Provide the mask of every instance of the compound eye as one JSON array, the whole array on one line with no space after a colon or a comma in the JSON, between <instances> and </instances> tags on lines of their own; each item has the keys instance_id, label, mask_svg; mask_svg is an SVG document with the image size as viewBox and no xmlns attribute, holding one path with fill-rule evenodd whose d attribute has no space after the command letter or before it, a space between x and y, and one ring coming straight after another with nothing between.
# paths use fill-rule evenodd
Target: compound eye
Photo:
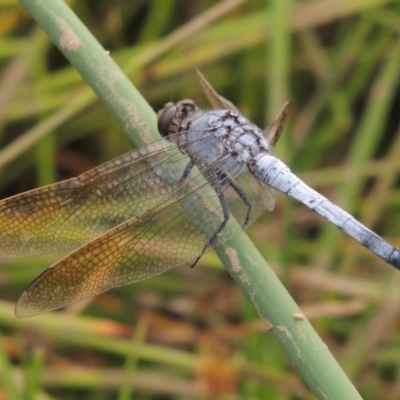
<instances>
[{"instance_id":1,"label":"compound eye","mask_svg":"<svg viewBox=\"0 0 400 400\"><path fill-rule=\"evenodd\" d=\"M179 131L179 127L183 122L185 120L193 116L197 112L198 108L192 100L186 99L180 101L176 103L167 103L164 108L158 115L158 129L160 133L163 137L167 137L178 132Z\"/></svg>"},{"instance_id":2,"label":"compound eye","mask_svg":"<svg viewBox=\"0 0 400 400\"><path fill-rule=\"evenodd\" d=\"M164 107L164 109L160 111L159 115L158 116L158 130L162 137L167 137L171 134L170 129L171 124L172 126L172 122L175 117L177 113L177 105L173 103L167 103Z\"/></svg>"}]
</instances>

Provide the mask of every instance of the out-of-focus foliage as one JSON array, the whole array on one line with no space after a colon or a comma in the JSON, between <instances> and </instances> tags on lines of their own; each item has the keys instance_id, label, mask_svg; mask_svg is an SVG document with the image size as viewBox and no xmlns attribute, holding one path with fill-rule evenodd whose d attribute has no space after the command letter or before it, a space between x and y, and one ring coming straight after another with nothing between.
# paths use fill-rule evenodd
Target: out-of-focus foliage
<instances>
[{"instance_id":1,"label":"out-of-focus foliage","mask_svg":"<svg viewBox=\"0 0 400 400\"><path fill-rule=\"evenodd\" d=\"M217 90L233 102L258 125L266 127L286 100L292 103L291 121L277 148L277 154L310 185L355 215L359 220L399 247L400 243L400 112L399 82L400 78L400 6L397 1L375 0L210 1L148 0L136 1L69 1L73 9L157 111L165 102L188 97L209 108L193 70L198 66ZM12 306L29 281L59 257L60 253L0 263L0 398L19 399L26 392L41 398L125 399L132 389L134 399L206 398L306 399L311 396L277 344L266 332L254 311L211 253L203 257L197 268L176 270L142 283L112 291L65 311L27 320L16 320ZM299 204L278 195L278 205L272 214L266 214L248 231L258 247L277 272L365 399L399 399L400 274ZM12 0L0 2L0 190L3 197L75 175L131 149L131 143L100 103L84 99L76 102L87 85L19 4Z\"/></svg>"}]
</instances>

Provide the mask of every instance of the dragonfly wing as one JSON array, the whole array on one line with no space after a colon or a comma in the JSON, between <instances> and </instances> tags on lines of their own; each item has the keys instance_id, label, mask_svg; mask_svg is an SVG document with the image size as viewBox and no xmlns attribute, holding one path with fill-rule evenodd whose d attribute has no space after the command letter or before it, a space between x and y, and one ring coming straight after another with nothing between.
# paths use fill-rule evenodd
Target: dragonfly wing
<instances>
[{"instance_id":1,"label":"dragonfly wing","mask_svg":"<svg viewBox=\"0 0 400 400\"><path fill-rule=\"evenodd\" d=\"M16 307L16 316L27 317L63 307L89 298L110 289L149 278L177 266L195 262L202 253L219 245L239 234L243 229L254 221L265 206L265 200L256 180L251 176L240 177L237 181L232 180L240 171L233 170L228 179L226 175L218 181L222 193L219 197L209 181L221 176L218 164L200 174L196 167L192 170L186 180L162 202L103 234L65 257L41 274L26 290L21 297ZM224 201L238 221L231 218L218 235L214 242L210 243L209 238L220 229L224 220ZM250 212L247 224L246 215ZM246 203L251 204L250 210Z\"/></svg>"},{"instance_id":2,"label":"dragonfly wing","mask_svg":"<svg viewBox=\"0 0 400 400\"><path fill-rule=\"evenodd\" d=\"M1 258L28 256L52 251L58 249L65 249L79 246L161 202L170 195L183 170L174 167L184 156L177 148L164 140L160 140L149 145L133 151L108 162L85 173L76 178L61 182L21 194L1 201L0 206L0 254Z\"/></svg>"},{"instance_id":3,"label":"dragonfly wing","mask_svg":"<svg viewBox=\"0 0 400 400\"><path fill-rule=\"evenodd\" d=\"M273 146L275 146L279 139L281 135L285 125L290 109L290 103L286 102L283 106L279 113L277 117L264 131L263 135L269 142Z\"/></svg>"},{"instance_id":4,"label":"dragonfly wing","mask_svg":"<svg viewBox=\"0 0 400 400\"><path fill-rule=\"evenodd\" d=\"M276 202L276 198L275 191L267 186L260 184L260 188L259 188L262 198L262 202L264 206L269 210L267 211L271 211L274 209Z\"/></svg>"},{"instance_id":5,"label":"dragonfly wing","mask_svg":"<svg viewBox=\"0 0 400 400\"><path fill-rule=\"evenodd\" d=\"M166 201L114 228L66 256L43 273L28 287L21 297L16 307L16 316L21 317L28 317L76 303L112 288L143 280L177 266L194 262L203 251L221 244L221 240L207 246L209 237L218 230L224 218L221 204L214 190L203 176L193 171L184 184ZM233 222L223 230L223 242L241 232L242 227Z\"/></svg>"},{"instance_id":6,"label":"dragonfly wing","mask_svg":"<svg viewBox=\"0 0 400 400\"><path fill-rule=\"evenodd\" d=\"M214 109L228 109L233 111L238 112L237 108L234 104L217 93L216 91L203 75L199 69L195 69L197 74L203 90L207 98Z\"/></svg>"}]
</instances>

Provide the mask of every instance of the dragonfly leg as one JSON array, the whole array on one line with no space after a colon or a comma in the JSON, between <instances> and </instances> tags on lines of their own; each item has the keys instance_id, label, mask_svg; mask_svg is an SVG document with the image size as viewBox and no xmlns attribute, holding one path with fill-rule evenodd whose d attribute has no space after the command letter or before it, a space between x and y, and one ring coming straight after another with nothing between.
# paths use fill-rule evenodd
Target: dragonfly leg
<instances>
[{"instance_id":1,"label":"dragonfly leg","mask_svg":"<svg viewBox=\"0 0 400 400\"><path fill-rule=\"evenodd\" d=\"M228 174L221 174L219 181L228 180L228 183L240 198L243 202L247 208L247 210L244 222L242 225L242 229L246 227L249 221L251 213L251 204L246 194L236 183ZM195 160L191 158L182 175L177 184L180 185L186 180L195 164ZM219 199L221 197L218 195Z\"/></svg>"},{"instance_id":2,"label":"dragonfly leg","mask_svg":"<svg viewBox=\"0 0 400 400\"><path fill-rule=\"evenodd\" d=\"M246 206L247 210L244 222L242 226L243 230L246 227L249 221L251 212L251 204L245 192L236 184L234 180L233 180L229 177L227 177L229 181L229 186L233 187L232 188L237 194Z\"/></svg>"},{"instance_id":3,"label":"dragonfly leg","mask_svg":"<svg viewBox=\"0 0 400 400\"><path fill-rule=\"evenodd\" d=\"M223 219L222 221L211 237L207 242L203 249L195 261L191 265L191 269L195 266L199 260L206 251L213 243L217 239L218 235L224 228L227 223L230 216L229 208L222 190L221 186L218 181L218 179L215 175L214 177L209 177L208 181L213 187L218 197L221 207L223 215Z\"/></svg>"},{"instance_id":4,"label":"dragonfly leg","mask_svg":"<svg viewBox=\"0 0 400 400\"><path fill-rule=\"evenodd\" d=\"M181 177L178 182L178 186L179 186L184 183L189 175L195 164L195 162L193 158L191 158L190 161L187 166L186 166L184 171Z\"/></svg>"},{"instance_id":5,"label":"dragonfly leg","mask_svg":"<svg viewBox=\"0 0 400 400\"><path fill-rule=\"evenodd\" d=\"M213 187L218 197L222 210L223 216L223 220L211 237L207 242L203 249L199 255L191 265L191 269L196 265L199 260L206 251L212 244L216 239L218 235L224 228L229 218L230 214L229 209L218 178L214 175L215 176L208 177L208 181ZM246 205L248 210L246 214L245 221L243 226L246 226L250 216L251 209L251 205L246 195L236 183L228 176L224 173L224 178L228 179L229 183L228 183L238 195ZM178 186L184 183L188 177L191 171L195 165L195 160L191 158L182 175L178 182Z\"/></svg>"}]
</instances>

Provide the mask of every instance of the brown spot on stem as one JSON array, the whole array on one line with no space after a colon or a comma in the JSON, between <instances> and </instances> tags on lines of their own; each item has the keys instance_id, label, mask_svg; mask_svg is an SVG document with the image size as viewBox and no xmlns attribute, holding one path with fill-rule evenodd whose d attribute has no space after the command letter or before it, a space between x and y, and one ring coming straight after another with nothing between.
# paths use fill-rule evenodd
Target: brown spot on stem
<instances>
[{"instance_id":1,"label":"brown spot on stem","mask_svg":"<svg viewBox=\"0 0 400 400\"><path fill-rule=\"evenodd\" d=\"M59 40L60 47L65 50L67 50L71 52L75 52L79 50L81 43L79 38L72 29L67 23L66 21L61 18L57 17L57 22L61 32Z\"/></svg>"}]
</instances>

